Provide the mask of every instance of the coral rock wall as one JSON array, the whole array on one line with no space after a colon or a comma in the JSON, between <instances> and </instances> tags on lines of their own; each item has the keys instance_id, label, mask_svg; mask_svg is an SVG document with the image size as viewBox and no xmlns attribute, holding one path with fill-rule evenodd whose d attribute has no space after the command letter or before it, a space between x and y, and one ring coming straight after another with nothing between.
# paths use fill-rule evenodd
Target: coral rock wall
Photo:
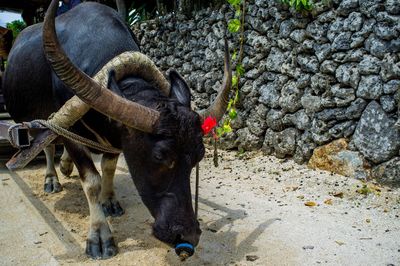
<instances>
[{"instance_id":1,"label":"coral rock wall","mask_svg":"<svg viewBox=\"0 0 400 266\"><path fill-rule=\"evenodd\" d=\"M261 149L266 153L282 158L288 156L300 164L309 160L315 148L341 138L350 139L350 149L358 152L373 165L381 165L380 172L385 165L400 166L389 161L398 161L400 145L400 131L393 126L398 116L400 78L400 0L331 0L329 6L317 3L311 15L301 15L284 7L276 1L254 0L247 2L245 35L246 39L243 64L246 70L245 76L241 81L239 116L233 123L234 132L226 136L222 144L226 148L237 148L247 150ZM142 50L154 60L158 66L164 70L175 68L185 77L192 90L195 107L199 109L206 107L212 101L221 85L223 62L223 43L227 21L233 17L233 12L227 5L218 10L207 9L197 13L191 20L179 14L168 16L136 25L133 30L140 41ZM236 46L238 35L228 34L231 46Z\"/></svg>"}]
</instances>

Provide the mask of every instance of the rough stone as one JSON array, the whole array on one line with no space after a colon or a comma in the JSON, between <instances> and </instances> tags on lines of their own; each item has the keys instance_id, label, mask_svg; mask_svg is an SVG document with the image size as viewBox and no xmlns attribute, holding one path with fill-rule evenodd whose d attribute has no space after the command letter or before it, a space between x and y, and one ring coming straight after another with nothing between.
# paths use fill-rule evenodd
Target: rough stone
<instances>
[{"instance_id":1,"label":"rough stone","mask_svg":"<svg viewBox=\"0 0 400 266\"><path fill-rule=\"evenodd\" d=\"M371 34L367 39L365 42L365 46L366 50L370 52L373 55L379 58L383 58L387 52L388 53L390 51L389 48L389 43L376 37L374 34Z\"/></svg>"},{"instance_id":2,"label":"rough stone","mask_svg":"<svg viewBox=\"0 0 400 266\"><path fill-rule=\"evenodd\" d=\"M400 183L400 157L396 157L392 159L377 166L372 169L372 177L378 181L379 182L389 185L393 185L398 187Z\"/></svg>"},{"instance_id":3,"label":"rough stone","mask_svg":"<svg viewBox=\"0 0 400 266\"><path fill-rule=\"evenodd\" d=\"M301 103L304 108L308 113L312 113L320 111L323 108L322 99L320 96L317 96L305 94L301 99Z\"/></svg>"},{"instance_id":4,"label":"rough stone","mask_svg":"<svg viewBox=\"0 0 400 266\"><path fill-rule=\"evenodd\" d=\"M357 12L352 12L344 21L343 28L345 29L343 30L355 32L360 30L363 24L363 18L361 13Z\"/></svg>"},{"instance_id":5,"label":"rough stone","mask_svg":"<svg viewBox=\"0 0 400 266\"><path fill-rule=\"evenodd\" d=\"M314 149L313 155L308 163L308 166L313 169L319 169L328 171L342 175L350 177L354 177L360 179L367 179L370 175L370 167L367 161L364 160L360 153L353 151L348 150L348 144L345 139L341 138L330 143L326 145Z\"/></svg>"},{"instance_id":6,"label":"rough stone","mask_svg":"<svg viewBox=\"0 0 400 266\"><path fill-rule=\"evenodd\" d=\"M395 99L392 97L387 95L383 95L385 96L380 97L380 103L382 107L383 110L387 113L389 113L393 111L397 108Z\"/></svg>"},{"instance_id":7,"label":"rough stone","mask_svg":"<svg viewBox=\"0 0 400 266\"><path fill-rule=\"evenodd\" d=\"M266 121L268 127L276 131L280 131L284 129L284 127L282 119L283 118L285 114L282 110L272 109L267 113Z\"/></svg>"},{"instance_id":8,"label":"rough stone","mask_svg":"<svg viewBox=\"0 0 400 266\"><path fill-rule=\"evenodd\" d=\"M353 88L343 88L338 85L333 85L335 86L332 86L330 91L331 91L336 106L340 107L347 106L354 100L355 100L355 92Z\"/></svg>"},{"instance_id":9,"label":"rough stone","mask_svg":"<svg viewBox=\"0 0 400 266\"><path fill-rule=\"evenodd\" d=\"M337 35L345 30L343 29L344 23L344 19L339 17L337 17L330 25L327 33L327 37L329 40L329 41L333 42Z\"/></svg>"},{"instance_id":10,"label":"rough stone","mask_svg":"<svg viewBox=\"0 0 400 266\"><path fill-rule=\"evenodd\" d=\"M386 94L392 94L399 90L400 90L400 80L390 80L390 81L384 84L383 87L383 92Z\"/></svg>"},{"instance_id":11,"label":"rough stone","mask_svg":"<svg viewBox=\"0 0 400 266\"><path fill-rule=\"evenodd\" d=\"M335 51L345 51L350 49L351 37L351 32L341 32L335 37L331 46L332 50Z\"/></svg>"},{"instance_id":12,"label":"rough stone","mask_svg":"<svg viewBox=\"0 0 400 266\"><path fill-rule=\"evenodd\" d=\"M318 119L323 121L338 120L342 120L346 118L345 115L345 109L343 108L334 108L332 109L325 109L320 112L316 113L315 116Z\"/></svg>"},{"instance_id":13,"label":"rough stone","mask_svg":"<svg viewBox=\"0 0 400 266\"><path fill-rule=\"evenodd\" d=\"M300 55L298 55L297 60L297 62L302 70L306 72L316 73L318 71L319 67L319 65L318 60L316 56Z\"/></svg>"},{"instance_id":14,"label":"rough stone","mask_svg":"<svg viewBox=\"0 0 400 266\"><path fill-rule=\"evenodd\" d=\"M338 14L342 16L346 16L356 9L358 6L358 0L342 0L340 4L336 11L337 11Z\"/></svg>"},{"instance_id":15,"label":"rough stone","mask_svg":"<svg viewBox=\"0 0 400 266\"><path fill-rule=\"evenodd\" d=\"M315 55L316 55L319 62L323 62L326 59L331 55L331 45L327 43L325 44L319 45L315 45L314 47Z\"/></svg>"},{"instance_id":16,"label":"rough stone","mask_svg":"<svg viewBox=\"0 0 400 266\"><path fill-rule=\"evenodd\" d=\"M359 65L359 70L361 74L379 74L381 65L380 60L374 56L366 55Z\"/></svg>"},{"instance_id":17,"label":"rough stone","mask_svg":"<svg viewBox=\"0 0 400 266\"><path fill-rule=\"evenodd\" d=\"M258 105L256 109L253 109L250 115L246 121L246 124L250 132L257 136L262 136L266 130L267 126L265 119L265 118L267 111L266 107L262 105Z\"/></svg>"},{"instance_id":18,"label":"rough stone","mask_svg":"<svg viewBox=\"0 0 400 266\"><path fill-rule=\"evenodd\" d=\"M285 115L284 120L288 121L288 124L294 125L297 129L301 130L305 130L309 128L311 124L311 122L310 118L306 113L304 109L303 109L293 114L289 114Z\"/></svg>"},{"instance_id":19,"label":"rough stone","mask_svg":"<svg viewBox=\"0 0 400 266\"><path fill-rule=\"evenodd\" d=\"M331 86L331 84L335 82L335 80L332 76L321 74L316 74L311 77L311 88L315 94L319 95L328 90Z\"/></svg>"},{"instance_id":20,"label":"rough stone","mask_svg":"<svg viewBox=\"0 0 400 266\"><path fill-rule=\"evenodd\" d=\"M247 151L252 151L260 149L262 146L263 140L256 136L257 135L252 134L248 128L244 128L237 130L238 139L237 140L239 144L238 143L238 148Z\"/></svg>"},{"instance_id":21,"label":"rough stone","mask_svg":"<svg viewBox=\"0 0 400 266\"><path fill-rule=\"evenodd\" d=\"M350 86L353 88L357 88L360 78L359 69L358 71L357 65L356 65L352 63L347 63L349 64L344 64L337 67L335 74L336 78L342 85L346 86Z\"/></svg>"},{"instance_id":22,"label":"rough stone","mask_svg":"<svg viewBox=\"0 0 400 266\"><path fill-rule=\"evenodd\" d=\"M285 54L279 49L277 48L272 48L271 51L268 56L266 64L267 68L269 71L280 72L281 65L283 64L286 58Z\"/></svg>"},{"instance_id":23,"label":"rough stone","mask_svg":"<svg viewBox=\"0 0 400 266\"><path fill-rule=\"evenodd\" d=\"M378 38L379 38L383 40L391 40L397 38L398 38L399 34L395 27L388 24L389 23L383 22L378 22L374 27L374 32Z\"/></svg>"},{"instance_id":24,"label":"rough stone","mask_svg":"<svg viewBox=\"0 0 400 266\"><path fill-rule=\"evenodd\" d=\"M378 12L383 10L384 8L384 6L382 4L383 1L381 0L363 0L359 2L360 6L360 10L364 15L368 17L372 17L375 16Z\"/></svg>"},{"instance_id":25,"label":"rough stone","mask_svg":"<svg viewBox=\"0 0 400 266\"><path fill-rule=\"evenodd\" d=\"M352 121L347 121L340 123L336 124L328 130L328 132L332 138L336 139L344 137L346 138L351 136L353 134L356 127L356 124Z\"/></svg>"},{"instance_id":26,"label":"rough stone","mask_svg":"<svg viewBox=\"0 0 400 266\"><path fill-rule=\"evenodd\" d=\"M234 149L238 147L238 143L237 139L238 137L236 133L232 131L233 132L228 133L221 137L220 141L218 143L218 148L220 148L225 150L229 150Z\"/></svg>"},{"instance_id":27,"label":"rough stone","mask_svg":"<svg viewBox=\"0 0 400 266\"><path fill-rule=\"evenodd\" d=\"M276 85L273 83L269 83L265 85L262 85L259 90L260 94L259 102L260 102L271 108L275 108L279 107L279 102L280 94L278 90L276 89Z\"/></svg>"},{"instance_id":28,"label":"rough stone","mask_svg":"<svg viewBox=\"0 0 400 266\"><path fill-rule=\"evenodd\" d=\"M387 53L382 61L382 63L380 75L383 81L386 82L392 79L400 79L400 61L398 57L394 55L388 54Z\"/></svg>"},{"instance_id":29,"label":"rough stone","mask_svg":"<svg viewBox=\"0 0 400 266\"><path fill-rule=\"evenodd\" d=\"M375 163L380 163L388 160L398 153L400 146L400 131L393 126L395 121L391 120L376 101L373 101L368 104L361 117L353 137L354 144L361 153L369 160Z\"/></svg>"},{"instance_id":30,"label":"rough stone","mask_svg":"<svg viewBox=\"0 0 400 266\"><path fill-rule=\"evenodd\" d=\"M330 127L328 123L318 119L314 118L312 121L311 126L310 133L311 131L311 136L314 142L319 145L322 145L330 141L332 138L328 131Z\"/></svg>"},{"instance_id":31,"label":"rough stone","mask_svg":"<svg viewBox=\"0 0 400 266\"><path fill-rule=\"evenodd\" d=\"M381 80L379 76L375 75L369 75L367 76L362 76L357 90L357 96L366 99L379 99L383 92L383 88Z\"/></svg>"},{"instance_id":32,"label":"rough stone","mask_svg":"<svg viewBox=\"0 0 400 266\"><path fill-rule=\"evenodd\" d=\"M331 60L325 60L321 65L320 67L320 71L325 74L335 74L335 72L338 66L339 65Z\"/></svg>"},{"instance_id":33,"label":"rough stone","mask_svg":"<svg viewBox=\"0 0 400 266\"><path fill-rule=\"evenodd\" d=\"M306 38L307 37L306 32L305 30L301 29L297 29L295 30L290 34L290 38L296 42L298 43L302 43Z\"/></svg>"},{"instance_id":34,"label":"rough stone","mask_svg":"<svg viewBox=\"0 0 400 266\"><path fill-rule=\"evenodd\" d=\"M326 37L328 29L328 25L326 24L321 24L317 21L312 21L314 22L309 23L307 27L306 32L308 35L308 36L312 38L316 41L320 43L324 43L328 41L327 37Z\"/></svg>"},{"instance_id":35,"label":"rough stone","mask_svg":"<svg viewBox=\"0 0 400 266\"><path fill-rule=\"evenodd\" d=\"M313 151L316 147L317 146L313 141L311 137L311 134L307 131L305 131L297 140L297 147L294 155L293 158L295 162L300 164L304 163L308 161L312 155Z\"/></svg>"},{"instance_id":36,"label":"rough stone","mask_svg":"<svg viewBox=\"0 0 400 266\"><path fill-rule=\"evenodd\" d=\"M295 112L301 108L301 104L300 100L302 95L302 90L299 89L294 81L289 81L288 83L284 85L281 91L281 96L279 99L279 104L283 111L291 112L291 113Z\"/></svg>"},{"instance_id":37,"label":"rough stone","mask_svg":"<svg viewBox=\"0 0 400 266\"><path fill-rule=\"evenodd\" d=\"M399 15L400 13L400 2L397 0L387 0L385 4L385 8L388 13L395 15Z\"/></svg>"},{"instance_id":38,"label":"rough stone","mask_svg":"<svg viewBox=\"0 0 400 266\"><path fill-rule=\"evenodd\" d=\"M294 153L296 149L296 140L299 134L298 130L294 128L288 128L273 135L273 145L275 152L276 157L281 158L285 158L287 155L292 156Z\"/></svg>"},{"instance_id":39,"label":"rough stone","mask_svg":"<svg viewBox=\"0 0 400 266\"><path fill-rule=\"evenodd\" d=\"M360 118L364 110L367 105L367 103L364 99L360 98L355 99L346 110L345 114L347 119L356 119Z\"/></svg>"}]
</instances>

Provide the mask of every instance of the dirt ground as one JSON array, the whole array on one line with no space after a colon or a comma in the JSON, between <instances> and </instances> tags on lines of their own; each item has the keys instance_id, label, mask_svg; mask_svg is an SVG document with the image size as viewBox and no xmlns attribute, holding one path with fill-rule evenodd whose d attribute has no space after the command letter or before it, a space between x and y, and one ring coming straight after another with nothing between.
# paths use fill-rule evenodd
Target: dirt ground
<instances>
[{"instance_id":1,"label":"dirt ground","mask_svg":"<svg viewBox=\"0 0 400 266\"><path fill-rule=\"evenodd\" d=\"M120 252L116 257L102 261L94 261L84 255L85 240L88 228L88 207L75 169L72 178L60 177L64 190L56 195L43 193L44 164L36 164L16 173L11 173L2 168L0 174L0 265L7 265L170 265L386 265L400 265L400 189L384 187L321 171L312 170L288 160L282 160L256 153L220 152L220 164L218 168L213 167L211 151L207 151L206 158L201 162L200 169L201 176L200 187L199 216L203 234L194 256L182 263L175 254L173 249L154 238L151 234L152 217L142 203L130 178L123 157L119 161L115 186L118 197L126 213L120 218L108 218Z\"/></svg>"}]
</instances>

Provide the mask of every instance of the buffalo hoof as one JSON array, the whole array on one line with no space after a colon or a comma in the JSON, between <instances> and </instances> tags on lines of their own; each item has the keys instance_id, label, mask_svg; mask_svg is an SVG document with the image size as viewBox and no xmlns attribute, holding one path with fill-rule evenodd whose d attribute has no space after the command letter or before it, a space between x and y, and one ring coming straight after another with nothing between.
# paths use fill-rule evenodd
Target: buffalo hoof
<instances>
[{"instance_id":1,"label":"buffalo hoof","mask_svg":"<svg viewBox=\"0 0 400 266\"><path fill-rule=\"evenodd\" d=\"M110 216L113 217L118 217L123 215L124 214L124 210L120 205L118 201L110 199L108 199L108 200L102 203L102 205L103 211L106 217Z\"/></svg>"},{"instance_id":2,"label":"buffalo hoof","mask_svg":"<svg viewBox=\"0 0 400 266\"><path fill-rule=\"evenodd\" d=\"M60 160L60 170L63 175L67 177L69 177L71 174L72 173L74 164L69 160Z\"/></svg>"},{"instance_id":3,"label":"buffalo hoof","mask_svg":"<svg viewBox=\"0 0 400 266\"><path fill-rule=\"evenodd\" d=\"M58 178L54 176L50 177L46 177L45 183L44 186L44 191L47 193L58 193L58 192L62 191L62 187L58 180Z\"/></svg>"},{"instance_id":4,"label":"buffalo hoof","mask_svg":"<svg viewBox=\"0 0 400 266\"><path fill-rule=\"evenodd\" d=\"M118 249L112 237L104 241L100 238L100 234L98 234L96 239L87 239L86 252L87 255L93 259L106 259L114 256L118 253Z\"/></svg>"}]
</instances>

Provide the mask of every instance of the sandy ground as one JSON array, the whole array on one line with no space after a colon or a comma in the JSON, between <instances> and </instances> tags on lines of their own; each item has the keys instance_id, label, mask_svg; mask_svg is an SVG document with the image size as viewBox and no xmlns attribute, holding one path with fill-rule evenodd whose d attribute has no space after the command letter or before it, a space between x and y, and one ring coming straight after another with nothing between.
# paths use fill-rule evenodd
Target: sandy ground
<instances>
[{"instance_id":1,"label":"sandy ground","mask_svg":"<svg viewBox=\"0 0 400 266\"><path fill-rule=\"evenodd\" d=\"M7 265L188 265L400 265L400 189L383 187L326 172L311 170L287 160L281 160L255 153L220 152L220 167L214 168L210 150L200 165L201 176L199 214L203 234L195 255L185 262L180 262L172 248L155 239L151 234L152 218L140 200L130 178L123 157L119 161L116 182L116 192L126 213L121 217L108 219L120 252L116 257L102 261L94 261L84 255L85 238L88 228L88 207L75 170L71 178L59 176L64 189L61 193L48 195L43 192L44 164L36 164L16 173L10 173L3 167L0 171L0 265Z\"/></svg>"}]
</instances>

